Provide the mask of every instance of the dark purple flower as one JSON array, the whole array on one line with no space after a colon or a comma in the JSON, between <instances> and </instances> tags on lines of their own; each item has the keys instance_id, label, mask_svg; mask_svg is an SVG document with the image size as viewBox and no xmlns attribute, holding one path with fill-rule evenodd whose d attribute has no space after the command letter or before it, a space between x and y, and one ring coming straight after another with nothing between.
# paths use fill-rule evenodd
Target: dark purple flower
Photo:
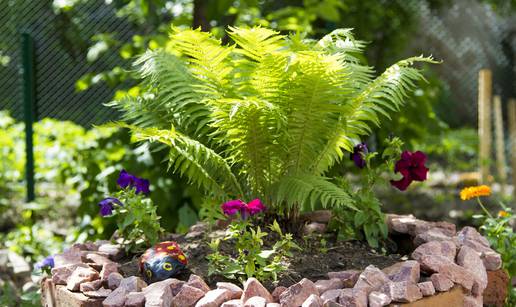
<instances>
[{"instance_id":1,"label":"dark purple flower","mask_svg":"<svg viewBox=\"0 0 516 307\"><path fill-rule=\"evenodd\" d=\"M98 204L100 208L100 214L103 216L107 216L111 215L115 205L123 206L123 204L116 198L112 197L108 197L106 198L100 202Z\"/></svg>"},{"instance_id":2,"label":"dark purple flower","mask_svg":"<svg viewBox=\"0 0 516 307\"><path fill-rule=\"evenodd\" d=\"M54 256L47 256L46 258L39 262L35 264L35 269L42 270L40 269L49 268L53 268L54 266Z\"/></svg>"},{"instance_id":3,"label":"dark purple flower","mask_svg":"<svg viewBox=\"0 0 516 307\"><path fill-rule=\"evenodd\" d=\"M353 150L353 153L350 154L350 159L354 161L355 165L360 168L364 168L366 165L365 155L368 153L368 149L367 144L363 142L356 145Z\"/></svg>"},{"instance_id":4,"label":"dark purple flower","mask_svg":"<svg viewBox=\"0 0 516 307\"><path fill-rule=\"evenodd\" d=\"M123 189L130 187L128 188L135 188L137 194L140 193L147 194L151 193L149 188L150 184L148 180L146 179L140 178L133 175L127 172L126 170L122 170L117 181L117 184Z\"/></svg>"},{"instance_id":5,"label":"dark purple flower","mask_svg":"<svg viewBox=\"0 0 516 307\"><path fill-rule=\"evenodd\" d=\"M429 170L424 164L425 164L427 158L425 154L421 151L417 151L413 153L408 151L404 151L401 155L401 159L396 163L394 171L403 175L403 178L397 181L391 180L391 185L392 185L402 191L406 190L409 185L414 181L423 181L427 179L427 174Z\"/></svg>"},{"instance_id":6,"label":"dark purple flower","mask_svg":"<svg viewBox=\"0 0 516 307\"><path fill-rule=\"evenodd\" d=\"M263 204L259 199L254 199L247 204L241 200L233 200L223 203L221 207L225 215L233 215L240 211L242 219L247 219L248 216L254 215L265 210L267 208Z\"/></svg>"}]
</instances>

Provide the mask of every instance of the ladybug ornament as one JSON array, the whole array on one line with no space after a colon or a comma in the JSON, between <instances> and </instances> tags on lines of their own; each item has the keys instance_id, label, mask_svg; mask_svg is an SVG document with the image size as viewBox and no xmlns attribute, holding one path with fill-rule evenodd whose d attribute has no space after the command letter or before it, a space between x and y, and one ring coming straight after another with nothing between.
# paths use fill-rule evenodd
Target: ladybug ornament
<instances>
[{"instance_id":1,"label":"ladybug ornament","mask_svg":"<svg viewBox=\"0 0 516 307\"><path fill-rule=\"evenodd\" d=\"M187 265L187 259L177 243L173 241L164 241L146 250L144 254L140 257L139 266L140 272L148 284L177 276Z\"/></svg>"}]
</instances>

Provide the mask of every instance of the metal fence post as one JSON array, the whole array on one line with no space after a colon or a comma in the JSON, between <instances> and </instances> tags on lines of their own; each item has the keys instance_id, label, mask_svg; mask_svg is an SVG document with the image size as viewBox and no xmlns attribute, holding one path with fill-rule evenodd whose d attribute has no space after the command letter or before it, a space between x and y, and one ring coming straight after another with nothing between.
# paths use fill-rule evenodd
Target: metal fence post
<instances>
[{"instance_id":1,"label":"metal fence post","mask_svg":"<svg viewBox=\"0 0 516 307\"><path fill-rule=\"evenodd\" d=\"M26 153L25 173L27 189L27 201L29 202L35 200L34 164L33 133L33 126L36 116L36 100L35 77L34 47L34 43L33 39L29 33L22 33L22 55L23 77L23 90L24 112L25 129Z\"/></svg>"}]
</instances>

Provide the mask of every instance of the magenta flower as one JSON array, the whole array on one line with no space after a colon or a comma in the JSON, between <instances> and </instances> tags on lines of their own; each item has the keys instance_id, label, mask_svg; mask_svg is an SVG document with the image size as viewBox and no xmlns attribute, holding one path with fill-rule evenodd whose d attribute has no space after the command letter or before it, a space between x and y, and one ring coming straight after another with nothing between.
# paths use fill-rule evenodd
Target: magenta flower
<instances>
[{"instance_id":1,"label":"magenta flower","mask_svg":"<svg viewBox=\"0 0 516 307\"><path fill-rule=\"evenodd\" d=\"M115 205L123 206L123 204L116 198L112 197L108 197L106 198L97 204L100 208L100 214L103 216L107 216L111 215Z\"/></svg>"},{"instance_id":2,"label":"magenta flower","mask_svg":"<svg viewBox=\"0 0 516 307\"><path fill-rule=\"evenodd\" d=\"M364 168L366 165L365 156L368 152L368 148L366 143L363 142L356 145L353 150L353 153L350 154L350 159L354 161L355 165L360 168Z\"/></svg>"},{"instance_id":3,"label":"magenta flower","mask_svg":"<svg viewBox=\"0 0 516 307\"><path fill-rule=\"evenodd\" d=\"M228 216L236 214L239 211L241 216L244 221L248 217L259 213L265 210L267 208L263 204L259 199L255 199L246 204L246 203L241 200L232 200L225 203L221 207L225 215L229 215Z\"/></svg>"},{"instance_id":4,"label":"magenta flower","mask_svg":"<svg viewBox=\"0 0 516 307\"><path fill-rule=\"evenodd\" d=\"M392 185L402 191L406 190L409 185L414 181L423 181L427 179L427 174L429 170L424 164L425 164L427 158L425 154L421 151L417 151L413 153L408 151L404 151L401 155L401 159L396 163L394 171L396 173L400 172L403 176L403 178L397 181L391 180L391 185Z\"/></svg>"},{"instance_id":5,"label":"magenta flower","mask_svg":"<svg viewBox=\"0 0 516 307\"><path fill-rule=\"evenodd\" d=\"M149 194L150 193L150 189L149 188L150 184L148 180L146 179L140 178L133 175L124 170L122 170L117 181L117 184L123 189L130 187L128 188L135 188L137 194L141 193L145 194Z\"/></svg>"}]
</instances>

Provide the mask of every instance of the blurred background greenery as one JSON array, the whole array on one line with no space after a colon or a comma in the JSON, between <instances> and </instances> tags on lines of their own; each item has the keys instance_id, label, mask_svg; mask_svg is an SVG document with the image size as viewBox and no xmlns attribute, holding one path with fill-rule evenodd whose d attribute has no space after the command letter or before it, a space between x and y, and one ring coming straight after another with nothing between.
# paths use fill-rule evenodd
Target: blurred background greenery
<instances>
[{"instance_id":1,"label":"blurred background greenery","mask_svg":"<svg viewBox=\"0 0 516 307\"><path fill-rule=\"evenodd\" d=\"M0 20L7 20L0 27L0 110L0 145L0 249L7 249L20 255L31 264L59 251L73 242L109 237L115 227L99 217L97 203L115 189L118 172L123 169L151 181L153 202L159 205L158 213L163 217L162 226L168 231L184 232L197 220L201 202L197 190L166 170L164 152L131 142L127 131L95 125L118 118L113 110L103 105L114 98L139 93L132 79L131 60L148 48L154 49L164 45L171 25L199 27L214 34L224 42L229 41L224 29L228 26L260 25L284 32L295 31L317 38L337 28L353 28L356 38L369 42L365 61L380 72L389 64L406 56L429 51L444 62L439 67L426 70L427 82L421 82L402 113L381 127L366 141L373 150L381 150L381 141L390 135L400 136L406 143L407 149L421 150L429 155L430 181L404 194L387 187L379 191L386 212L412 213L423 219L446 219L461 224L475 224L471 217L477 209L469 202L460 202L457 190L464 185L475 181L478 142L476 128L476 74L481 67L492 67L495 75L495 92L505 98L514 97L515 30L515 0L344 0L45 0L31 1L30 7L24 0L0 1ZM25 202L25 138L18 78L13 78L19 69L18 38L14 38L22 29L42 29L53 38L36 46L42 50L54 50L51 60L40 65L52 73L41 82L42 101L37 113L38 121L34 126L36 190L36 201ZM29 306L36 303L38 297L30 294L38 287L31 283L16 291L18 296L0 298L0 306L14 300ZM353 168L347 160L334 171L348 175ZM496 194L495 198L511 203L509 194ZM454 19L465 24L452 30ZM0 277L0 288L11 285ZM59 66L56 58L68 60ZM62 75L67 68L73 73Z\"/></svg>"}]
</instances>

